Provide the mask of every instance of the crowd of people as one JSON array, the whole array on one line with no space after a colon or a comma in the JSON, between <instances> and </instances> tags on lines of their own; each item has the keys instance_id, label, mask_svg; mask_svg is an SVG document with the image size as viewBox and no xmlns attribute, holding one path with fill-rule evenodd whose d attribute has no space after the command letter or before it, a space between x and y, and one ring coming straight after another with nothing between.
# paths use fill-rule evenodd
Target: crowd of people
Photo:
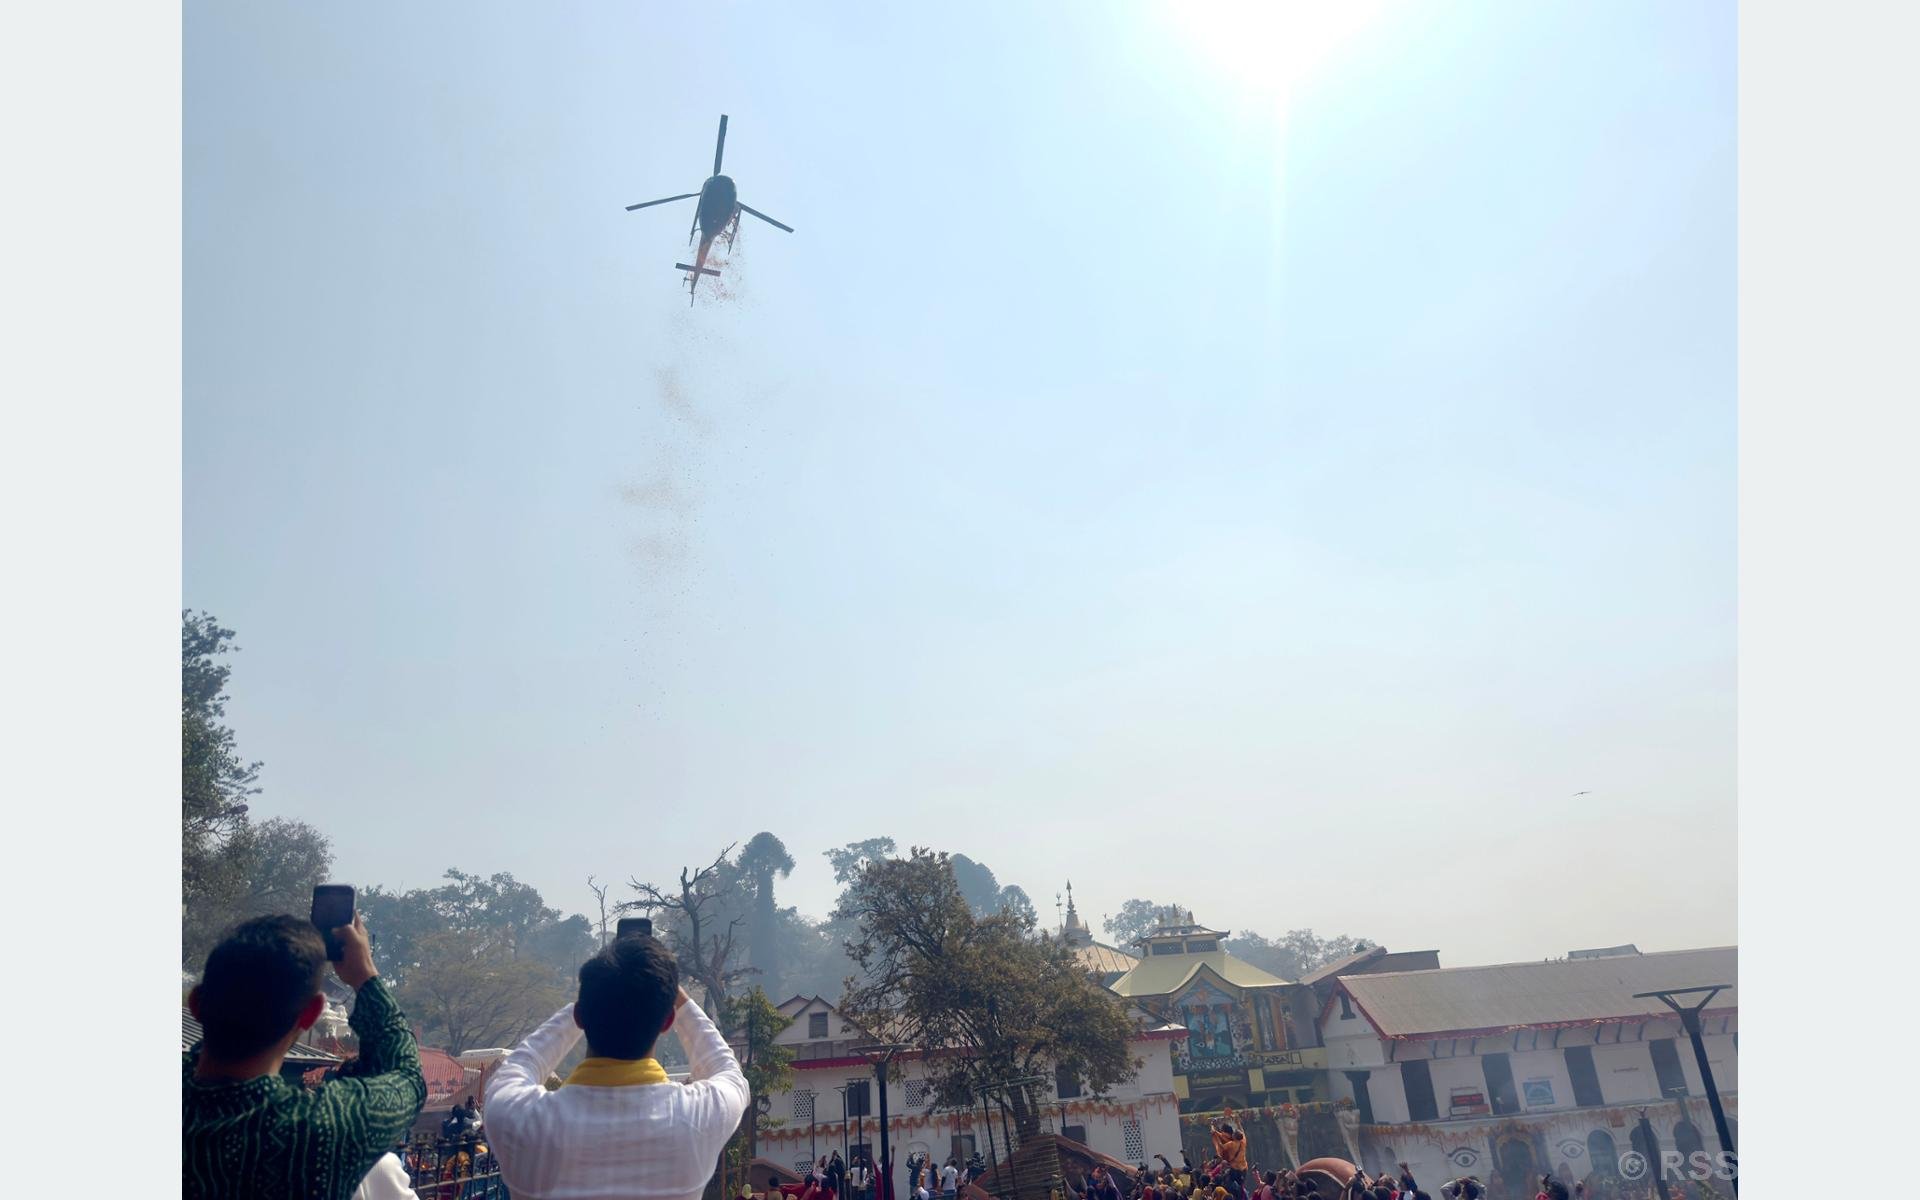
<instances>
[{"instance_id":1,"label":"crowd of people","mask_svg":"<svg viewBox=\"0 0 1920 1200\"><path fill-rule=\"evenodd\" d=\"M750 1179L744 1182L736 1200L877 1200L880 1174L865 1150L853 1152L850 1162L843 1160L838 1150L820 1158L797 1183L782 1184L777 1176L767 1176L765 1190L755 1190ZM956 1155L937 1165L929 1154L911 1154L904 1164L907 1195L914 1200L953 1200L965 1186L970 1185L986 1173L987 1165L984 1156L976 1152L963 1163Z\"/></svg>"},{"instance_id":2,"label":"crowd of people","mask_svg":"<svg viewBox=\"0 0 1920 1200\"><path fill-rule=\"evenodd\" d=\"M1359 1168L1344 1180L1338 1167L1326 1169L1262 1169L1259 1164L1249 1165L1247 1136L1230 1111L1209 1125L1213 1154L1197 1167L1183 1148L1177 1168L1163 1155L1152 1156L1157 1166L1142 1162L1129 1172L1096 1165L1082 1178L1055 1180L1050 1188L1051 1200L1433 1200L1433 1195L1419 1186L1407 1162L1371 1175ZM1436 1189L1443 1200L1489 1200L1486 1186L1475 1176L1447 1180ZM1536 1200L1586 1200L1584 1187L1545 1175L1539 1178Z\"/></svg>"},{"instance_id":3,"label":"crowd of people","mask_svg":"<svg viewBox=\"0 0 1920 1200\"><path fill-rule=\"evenodd\" d=\"M416 1044L404 1015L375 969L363 920L332 930L336 957L309 920L280 915L244 922L212 951L187 1001L204 1036L184 1057L183 1194L193 1200L246 1197L267 1200L466 1200L579 1196L699 1200L749 1103L749 1086L725 1038L680 986L677 964L662 944L644 933L617 937L581 966L576 1000L558 1011L502 1060L485 1087L485 1117L475 1096L453 1107L434 1142L407 1141L428 1095ZM1162 1155L1131 1170L1097 1165L1082 1177L1051 1181L1052 1200L1429 1200L1405 1163L1373 1175L1342 1163L1334 1171L1263 1169L1249 1162L1246 1132L1229 1114L1211 1124L1212 1155L1197 1167L1183 1150L1178 1168ZM837 1153L822 1157L799 1186L769 1181L766 1200L954 1200L987 1172L982 1155L938 1163L922 1153L907 1159L905 1196L897 1196L862 1153L844 1164ZM312 1090L281 1074L285 1056L326 1007L320 986L329 961L338 980L356 992L350 1022L359 1039L358 1056ZM689 1079L675 1084L652 1054L657 1039L672 1027L690 1059ZM1539 1179L1536 1200L1614 1200L1548 1175ZM1441 1200L1499 1200L1476 1177L1449 1180L1434 1189ZM586 1056L562 1082L556 1069L584 1039ZM754 1196L750 1180L738 1200Z\"/></svg>"},{"instance_id":4,"label":"crowd of people","mask_svg":"<svg viewBox=\"0 0 1920 1200\"><path fill-rule=\"evenodd\" d=\"M486 1142L483 1130L462 1120L460 1132L449 1135L444 1130L438 1139L417 1141L397 1148L393 1153L400 1161L412 1195L423 1200L505 1200L509 1193L500 1179L498 1160ZM376 1200L372 1195L357 1195L355 1200Z\"/></svg>"},{"instance_id":5,"label":"crowd of people","mask_svg":"<svg viewBox=\"0 0 1920 1200\"><path fill-rule=\"evenodd\" d=\"M1227 1116L1211 1125L1214 1154L1197 1167L1183 1150L1178 1167L1161 1154L1129 1171L1096 1164L1083 1174L1051 1179L1046 1187L1050 1200L1434 1200L1430 1193L1420 1188L1406 1162L1372 1176L1360 1169L1343 1181L1321 1171L1267 1170L1248 1164L1246 1134ZM736 1200L876 1200L874 1166L863 1152L856 1152L848 1166L837 1151L821 1157L799 1182L782 1185L777 1177L768 1176L764 1190L757 1191L748 1180ZM955 1200L988 1171L985 1157L976 1152L963 1163L956 1155L939 1164L927 1154L911 1155L905 1163L905 1200ZM1476 1176L1444 1181L1437 1190L1442 1200L1489 1200L1489 1191ZM1586 1200L1583 1188L1542 1176L1536 1200Z\"/></svg>"}]
</instances>

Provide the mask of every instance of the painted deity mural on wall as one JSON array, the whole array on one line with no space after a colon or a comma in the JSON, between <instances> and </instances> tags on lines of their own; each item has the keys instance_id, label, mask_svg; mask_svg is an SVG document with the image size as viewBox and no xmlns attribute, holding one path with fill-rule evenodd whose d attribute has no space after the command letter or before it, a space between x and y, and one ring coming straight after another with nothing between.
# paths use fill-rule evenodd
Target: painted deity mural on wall
<instances>
[{"instance_id":1,"label":"painted deity mural on wall","mask_svg":"<svg viewBox=\"0 0 1920 1200\"><path fill-rule=\"evenodd\" d=\"M1227 994L1207 981L1201 980L1176 997L1171 1006L1171 1017L1187 1029L1187 1038L1176 1048L1175 1067L1184 1072L1223 1067L1240 1067L1257 1060L1257 1043L1252 1022L1252 1013L1248 1004Z\"/></svg>"},{"instance_id":2,"label":"painted deity mural on wall","mask_svg":"<svg viewBox=\"0 0 1920 1200\"><path fill-rule=\"evenodd\" d=\"M1205 982L1199 982L1188 990L1176 1000L1176 1011L1180 1022L1187 1028L1186 1054L1197 1062L1204 1064L1233 1058L1235 1048L1232 1030L1234 1013L1238 1006L1232 998Z\"/></svg>"}]
</instances>

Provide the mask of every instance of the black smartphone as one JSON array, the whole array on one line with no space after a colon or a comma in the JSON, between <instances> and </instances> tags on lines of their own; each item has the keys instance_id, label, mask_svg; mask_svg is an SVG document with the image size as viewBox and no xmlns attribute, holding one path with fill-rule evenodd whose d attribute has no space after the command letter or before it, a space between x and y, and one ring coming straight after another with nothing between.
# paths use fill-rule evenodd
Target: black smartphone
<instances>
[{"instance_id":1,"label":"black smartphone","mask_svg":"<svg viewBox=\"0 0 1920 1200\"><path fill-rule=\"evenodd\" d=\"M653 924L650 918L640 917L619 918L616 928L616 938L625 937L630 935L653 936Z\"/></svg>"},{"instance_id":2,"label":"black smartphone","mask_svg":"<svg viewBox=\"0 0 1920 1200\"><path fill-rule=\"evenodd\" d=\"M311 919L325 941L329 961L339 962L343 955L343 948L332 932L335 928L352 924L355 914L355 891L351 885L325 884L314 887L312 902Z\"/></svg>"}]
</instances>

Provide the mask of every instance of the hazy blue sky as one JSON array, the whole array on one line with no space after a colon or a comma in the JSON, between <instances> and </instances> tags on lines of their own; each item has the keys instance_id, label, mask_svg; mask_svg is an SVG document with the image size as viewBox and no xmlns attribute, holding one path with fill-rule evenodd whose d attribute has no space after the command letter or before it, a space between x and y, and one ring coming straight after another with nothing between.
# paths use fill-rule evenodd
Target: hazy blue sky
<instances>
[{"instance_id":1,"label":"hazy blue sky","mask_svg":"<svg viewBox=\"0 0 1920 1200\"><path fill-rule=\"evenodd\" d=\"M185 600L240 631L230 716L267 789L255 811L310 819L334 837L342 880L421 886L448 867L509 872L584 910L586 877L664 876L764 827L800 859L787 898L818 915L832 900L822 848L876 833L974 855L1031 892L1044 913L1068 876L1091 919L1143 894L1228 929L1344 931L1468 964L1626 941L1660 949L1735 939L1735 18L1732 4L1387 5L1331 28L1323 6L1264 20L1183 6L188 5L185 28ZM685 252L687 204L627 214L622 206L699 187L721 111L742 200L798 228L745 227L723 302L689 307L670 264Z\"/></svg>"}]
</instances>

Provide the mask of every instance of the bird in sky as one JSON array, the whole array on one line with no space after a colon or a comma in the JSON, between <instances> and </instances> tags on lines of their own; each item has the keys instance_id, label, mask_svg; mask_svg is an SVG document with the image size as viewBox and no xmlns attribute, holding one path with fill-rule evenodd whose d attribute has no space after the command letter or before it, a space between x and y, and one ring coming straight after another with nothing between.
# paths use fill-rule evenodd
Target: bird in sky
<instances>
[{"instance_id":1,"label":"bird in sky","mask_svg":"<svg viewBox=\"0 0 1920 1200\"><path fill-rule=\"evenodd\" d=\"M1592 792L1584 790L1573 794L1574 799L1575 798L1586 795Z\"/></svg>"}]
</instances>

